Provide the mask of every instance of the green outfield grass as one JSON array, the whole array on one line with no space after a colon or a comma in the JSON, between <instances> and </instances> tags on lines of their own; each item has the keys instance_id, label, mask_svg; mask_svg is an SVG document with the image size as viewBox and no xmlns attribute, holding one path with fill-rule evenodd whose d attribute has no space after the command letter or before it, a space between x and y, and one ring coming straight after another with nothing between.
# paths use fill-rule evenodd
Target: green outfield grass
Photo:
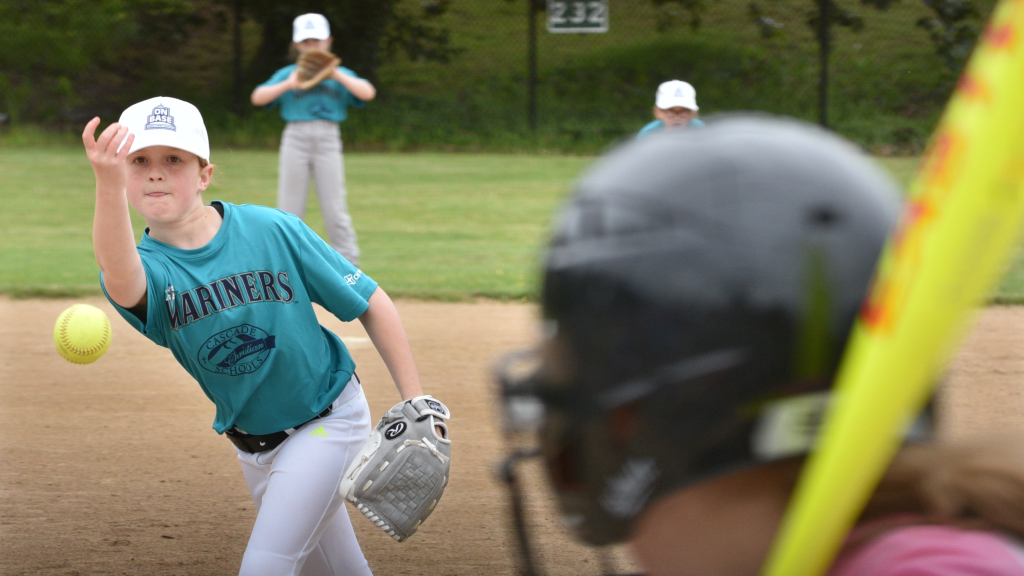
<instances>
[{"instance_id":1,"label":"green outfield grass","mask_svg":"<svg viewBox=\"0 0 1024 576\"><path fill-rule=\"evenodd\" d=\"M521 298L534 294L538 250L550 224L552 212L573 178L591 161L582 157L521 155L427 154L346 154L350 206L363 254L361 267L393 295L425 298L458 299L470 297ZM0 293L19 295L74 295L98 293L97 270L91 242L94 179L83 152L73 148L44 149L7 149L0 152L0 169L4 182L0 195ZM277 152L216 150L212 157L218 167L213 187L204 198L235 202L275 205ZM322 236L327 237L314 195L305 221ZM132 214L138 236L144 228L141 218Z\"/></svg>"},{"instance_id":2,"label":"green outfield grass","mask_svg":"<svg viewBox=\"0 0 1024 576\"><path fill-rule=\"evenodd\" d=\"M520 155L444 154L358 154L346 154L350 206L363 252L361 267L393 295L434 299L462 299L477 296L508 299L532 298L536 293L538 256L558 204L570 189L572 180L593 160L587 157ZM91 235L94 180L84 154L76 148L6 149L0 153L0 170L4 184L0 191L0 293L18 296L72 296L98 293L98 269L92 254ZM213 158L218 166L215 185L205 198L270 205L276 202L276 152L215 150ZM1017 262L997 298L1000 302L1024 299L1024 262ZM910 180L917 161L911 158L888 158L879 161L903 186ZM313 196L306 221L324 237L323 221ZM137 235L143 230L142 220L133 214Z\"/></svg>"}]
</instances>

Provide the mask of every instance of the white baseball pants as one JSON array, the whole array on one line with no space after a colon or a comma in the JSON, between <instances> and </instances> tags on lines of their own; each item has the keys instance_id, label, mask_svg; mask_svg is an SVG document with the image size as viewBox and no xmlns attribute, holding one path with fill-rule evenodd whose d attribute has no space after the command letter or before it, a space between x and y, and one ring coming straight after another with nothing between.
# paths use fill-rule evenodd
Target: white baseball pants
<instances>
[{"instance_id":1,"label":"white baseball pants","mask_svg":"<svg viewBox=\"0 0 1024 576\"><path fill-rule=\"evenodd\" d=\"M338 490L343 473L369 437L371 426L369 407L359 382L353 377L335 403L331 414L303 425L272 451L250 454L237 450L247 484L257 511L257 517L241 565L240 576L372 576L355 536L343 499Z\"/></svg>"},{"instance_id":2,"label":"white baseball pants","mask_svg":"<svg viewBox=\"0 0 1024 576\"><path fill-rule=\"evenodd\" d=\"M324 120L288 122L282 136L279 158L278 208L301 218L305 214L311 173L314 179L317 195L331 246L351 263L357 266L360 254L354 229L347 207L345 181L339 123Z\"/></svg>"}]
</instances>

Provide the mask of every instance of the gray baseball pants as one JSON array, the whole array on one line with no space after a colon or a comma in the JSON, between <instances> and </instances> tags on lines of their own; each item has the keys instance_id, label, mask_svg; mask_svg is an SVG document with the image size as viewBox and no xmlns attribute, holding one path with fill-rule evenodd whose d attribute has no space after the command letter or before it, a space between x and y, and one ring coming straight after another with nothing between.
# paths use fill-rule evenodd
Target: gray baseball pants
<instances>
[{"instance_id":1,"label":"gray baseball pants","mask_svg":"<svg viewBox=\"0 0 1024 576\"><path fill-rule=\"evenodd\" d=\"M355 233L347 207L342 150L339 124L326 120L288 122L282 136L279 159L278 208L301 217L305 215L309 186L310 174L314 178L319 204L322 212L331 246L351 263L357 266L360 254Z\"/></svg>"}]
</instances>

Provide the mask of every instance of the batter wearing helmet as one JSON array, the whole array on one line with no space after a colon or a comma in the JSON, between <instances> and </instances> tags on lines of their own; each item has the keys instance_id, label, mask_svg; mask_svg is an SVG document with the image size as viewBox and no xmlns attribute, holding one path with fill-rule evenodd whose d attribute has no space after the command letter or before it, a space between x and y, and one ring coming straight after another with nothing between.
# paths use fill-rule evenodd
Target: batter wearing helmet
<instances>
[{"instance_id":1,"label":"batter wearing helmet","mask_svg":"<svg viewBox=\"0 0 1024 576\"><path fill-rule=\"evenodd\" d=\"M842 139L807 124L765 117L728 117L713 121L699 134L687 131L654 135L610 154L584 175L558 221L544 268L542 304L549 335L533 357L535 368L524 371L524 355L513 355L499 369L507 425L512 431L536 425L540 449L563 515L580 539L595 546L628 541L637 561L652 575L750 576L761 568L825 409L840 356L884 242L898 216L897 190L866 157ZM829 572L830 576L1024 575L1024 445L1019 438L980 441L965 448L931 440L928 413L922 415ZM528 546L524 546L524 572L534 573Z\"/></svg>"}]
</instances>

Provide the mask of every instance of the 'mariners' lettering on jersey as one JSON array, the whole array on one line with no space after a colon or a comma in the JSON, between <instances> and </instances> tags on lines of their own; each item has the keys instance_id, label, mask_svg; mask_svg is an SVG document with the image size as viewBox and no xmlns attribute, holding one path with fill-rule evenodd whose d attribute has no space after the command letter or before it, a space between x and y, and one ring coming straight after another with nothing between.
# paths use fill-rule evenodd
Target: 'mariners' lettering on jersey
<instances>
[{"instance_id":1,"label":"'mariners' lettering on jersey","mask_svg":"<svg viewBox=\"0 0 1024 576\"><path fill-rule=\"evenodd\" d=\"M294 291L291 286L286 272L250 271L229 276L177 293L170 285L165 292L167 297L165 303L171 328L176 331L193 322L234 307L260 302L270 302L291 303L294 298Z\"/></svg>"}]
</instances>

